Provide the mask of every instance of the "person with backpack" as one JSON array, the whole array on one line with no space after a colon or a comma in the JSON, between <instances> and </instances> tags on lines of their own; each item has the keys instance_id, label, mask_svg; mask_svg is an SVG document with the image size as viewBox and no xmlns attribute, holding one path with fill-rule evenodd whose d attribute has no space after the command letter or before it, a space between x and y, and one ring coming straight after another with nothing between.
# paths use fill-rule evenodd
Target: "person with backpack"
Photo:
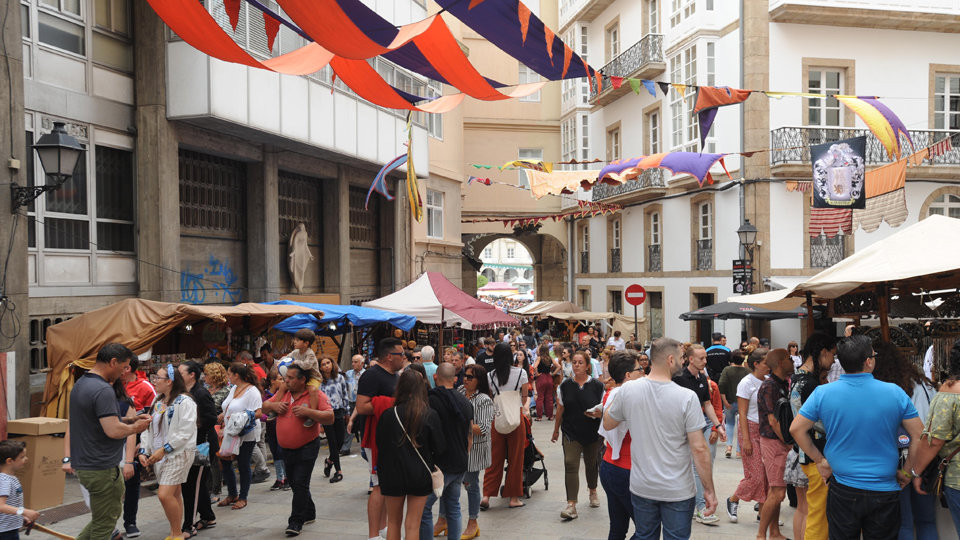
<instances>
[{"instance_id":1,"label":"person with backpack","mask_svg":"<svg viewBox=\"0 0 960 540\"><path fill-rule=\"evenodd\" d=\"M768 490L765 502L761 510L758 537L765 538L768 530L770 538L783 538L779 528L780 505L786 494L786 485L784 478L786 459L790 446L785 443L783 432L790 426L781 426L776 416L777 404L779 400L788 398L788 389L787 379L793 372L793 363L786 349L772 349L764 356L764 362L770 369L770 375L760 386L757 392L757 405L759 422L760 452L768 485Z\"/></svg>"},{"instance_id":2,"label":"person with backpack","mask_svg":"<svg viewBox=\"0 0 960 540\"><path fill-rule=\"evenodd\" d=\"M489 385L494 399L494 418L491 433L491 464L485 471L483 485L483 498L480 505L481 510L489 509L489 499L500 492L502 497L509 497L509 508L516 508L526 506L520 499L523 493L523 452L526 439L526 428L521 419L521 414L529 420L529 388L528 375L522 368L513 366L513 356L509 344L499 343L493 349L493 371L488 374ZM500 488L503 476L505 459L508 463L505 483L501 492Z\"/></svg>"}]
</instances>

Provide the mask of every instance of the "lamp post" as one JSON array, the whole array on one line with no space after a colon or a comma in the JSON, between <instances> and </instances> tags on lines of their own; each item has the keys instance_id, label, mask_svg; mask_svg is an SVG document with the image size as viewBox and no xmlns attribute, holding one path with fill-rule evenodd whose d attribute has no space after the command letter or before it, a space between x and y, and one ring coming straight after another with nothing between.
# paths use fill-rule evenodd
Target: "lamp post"
<instances>
[{"instance_id":1,"label":"lamp post","mask_svg":"<svg viewBox=\"0 0 960 540\"><path fill-rule=\"evenodd\" d=\"M746 258L752 262L753 256L753 248L755 244L758 231L754 225L750 223L749 219L745 219L743 224L738 228L737 232L741 247L743 247Z\"/></svg>"},{"instance_id":2,"label":"lamp post","mask_svg":"<svg viewBox=\"0 0 960 540\"><path fill-rule=\"evenodd\" d=\"M49 133L42 136L33 147L39 157L45 176L53 177L53 183L39 186L30 186L24 187L12 183L12 211L16 212L21 206L25 206L45 192L59 189L72 175L80 156L85 150L84 146L66 132L64 122L54 122L53 130Z\"/></svg>"}]
</instances>

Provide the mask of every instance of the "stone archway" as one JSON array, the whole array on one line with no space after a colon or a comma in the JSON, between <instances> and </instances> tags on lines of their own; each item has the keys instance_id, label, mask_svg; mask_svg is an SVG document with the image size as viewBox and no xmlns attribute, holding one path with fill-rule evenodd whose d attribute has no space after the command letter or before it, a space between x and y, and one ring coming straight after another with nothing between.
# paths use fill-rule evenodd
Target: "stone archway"
<instances>
[{"instance_id":1,"label":"stone archway","mask_svg":"<svg viewBox=\"0 0 960 540\"><path fill-rule=\"evenodd\" d=\"M476 295L476 276L480 265L474 266L471 261L479 262L479 257L485 247L499 238L510 238L522 244L529 252L533 260L533 272L530 278L534 283L535 300L565 300L567 295L567 256L566 249L560 241L552 235L539 233L515 235L508 233L463 234L463 291Z\"/></svg>"}]
</instances>

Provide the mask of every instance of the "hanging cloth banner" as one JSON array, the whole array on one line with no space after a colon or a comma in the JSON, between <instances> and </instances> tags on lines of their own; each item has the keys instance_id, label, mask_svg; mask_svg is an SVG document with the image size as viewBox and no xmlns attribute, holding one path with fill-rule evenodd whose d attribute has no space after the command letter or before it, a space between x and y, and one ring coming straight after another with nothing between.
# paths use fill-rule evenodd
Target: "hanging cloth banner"
<instances>
[{"instance_id":1,"label":"hanging cloth banner","mask_svg":"<svg viewBox=\"0 0 960 540\"><path fill-rule=\"evenodd\" d=\"M589 183L595 182L600 170L560 171L550 172L528 169L525 172L532 196L539 199L546 195L558 195L564 193L574 193L584 180Z\"/></svg>"},{"instance_id":2,"label":"hanging cloth banner","mask_svg":"<svg viewBox=\"0 0 960 540\"><path fill-rule=\"evenodd\" d=\"M861 227L866 232L872 232L878 229L882 221L886 221L890 227L898 227L906 221L908 214L905 196L905 190L903 188L867 199L865 209L852 210L852 230Z\"/></svg>"},{"instance_id":3,"label":"hanging cloth banner","mask_svg":"<svg viewBox=\"0 0 960 540\"><path fill-rule=\"evenodd\" d=\"M542 171L549 173L553 172L553 163L549 162L524 160L513 160L499 167L501 171L508 168L529 169L529 170Z\"/></svg>"},{"instance_id":4,"label":"hanging cloth banner","mask_svg":"<svg viewBox=\"0 0 960 540\"><path fill-rule=\"evenodd\" d=\"M908 162L908 158L904 159L888 164L865 173L865 194L868 204L869 199L904 188Z\"/></svg>"},{"instance_id":5,"label":"hanging cloth banner","mask_svg":"<svg viewBox=\"0 0 960 540\"><path fill-rule=\"evenodd\" d=\"M837 99L857 114L866 124L871 131L884 146L890 159L899 159L902 152L900 136L904 135L913 147L913 142L906 127L898 117L888 108L874 97L852 96L843 96L837 95Z\"/></svg>"},{"instance_id":6,"label":"hanging cloth banner","mask_svg":"<svg viewBox=\"0 0 960 540\"><path fill-rule=\"evenodd\" d=\"M369 201L372 195L375 191L381 194L389 201L394 200L394 196L390 195L386 183L386 175L398 168L408 161L408 154L404 154L395 158L383 166L374 179L368 191L365 201L364 209L368 210Z\"/></svg>"},{"instance_id":7,"label":"hanging cloth banner","mask_svg":"<svg viewBox=\"0 0 960 540\"><path fill-rule=\"evenodd\" d=\"M601 170L596 181L614 184L619 184L635 178L641 174L644 170L652 168L665 168L676 174L687 173L693 175L701 187L706 179L713 184L713 180L709 172L713 165L719 162L730 179L723 159L726 154L718 154L687 152L671 152L669 153L660 153L633 159L615 161ZM592 186L581 186L586 190Z\"/></svg>"},{"instance_id":8,"label":"hanging cloth banner","mask_svg":"<svg viewBox=\"0 0 960 540\"><path fill-rule=\"evenodd\" d=\"M936 143L929 147L929 157L932 162L935 158L945 154L953 150L952 140L952 136L948 136L948 137Z\"/></svg>"},{"instance_id":9,"label":"hanging cloth banner","mask_svg":"<svg viewBox=\"0 0 960 540\"><path fill-rule=\"evenodd\" d=\"M789 181L789 180L785 182L786 191L794 192L798 191L804 193L809 191L813 183L809 181Z\"/></svg>"},{"instance_id":10,"label":"hanging cloth banner","mask_svg":"<svg viewBox=\"0 0 960 540\"><path fill-rule=\"evenodd\" d=\"M734 89L727 87L699 87L697 94L694 111L698 113L698 124L700 135L701 149L705 148L705 142L717 114L718 107L743 103L753 92L749 90Z\"/></svg>"},{"instance_id":11,"label":"hanging cloth banner","mask_svg":"<svg viewBox=\"0 0 960 540\"><path fill-rule=\"evenodd\" d=\"M469 185L475 182L485 185L489 186L493 183L490 178L482 178L474 176L469 176L467 183Z\"/></svg>"},{"instance_id":12,"label":"hanging cloth banner","mask_svg":"<svg viewBox=\"0 0 960 540\"><path fill-rule=\"evenodd\" d=\"M406 129L408 134L407 149L407 167L406 184L413 217L418 223L423 221L423 203L420 195L418 183L414 167L414 162L412 150L413 146L413 132L412 115L408 113Z\"/></svg>"},{"instance_id":13,"label":"hanging cloth banner","mask_svg":"<svg viewBox=\"0 0 960 540\"><path fill-rule=\"evenodd\" d=\"M814 199L813 208L857 208L861 209L865 207L865 183L864 158L866 146L866 136L859 137L811 146L811 158L813 166L813 174L812 178Z\"/></svg>"},{"instance_id":14,"label":"hanging cloth banner","mask_svg":"<svg viewBox=\"0 0 960 540\"><path fill-rule=\"evenodd\" d=\"M817 237L823 234L829 238L833 238L841 231L846 235L852 234L852 209L832 208L811 208L810 212L809 233L810 237Z\"/></svg>"}]
</instances>

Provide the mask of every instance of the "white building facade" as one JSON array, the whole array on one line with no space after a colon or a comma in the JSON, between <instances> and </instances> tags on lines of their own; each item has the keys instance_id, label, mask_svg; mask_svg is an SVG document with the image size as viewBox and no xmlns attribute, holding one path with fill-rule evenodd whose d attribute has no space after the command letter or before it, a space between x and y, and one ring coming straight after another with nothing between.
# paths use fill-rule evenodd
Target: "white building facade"
<instances>
[{"instance_id":1,"label":"white building facade","mask_svg":"<svg viewBox=\"0 0 960 540\"><path fill-rule=\"evenodd\" d=\"M717 183L700 188L692 177L653 170L620 187L600 186L581 197L625 206L619 213L570 222L572 275L570 297L587 310L621 310L623 288L637 282L649 291L641 311L650 321L651 335L703 342L715 330L738 342L742 332L769 338L775 347L803 337L804 328L795 320L743 326L740 321L683 322L679 314L733 297L732 261L743 256L736 231L746 217L760 230L753 254L754 292L791 286L897 230L884 223L873 233L856 227L852 235L810 236L809 192L787 191L787 181L810 181L809 145L867 134L867 170L890 162L879 143L854 114L833 99L769 98L756 93L743 104L720 109L703 151L726 153L774 149L746 159L734 154L724 159L733 181L717 166L711 171ZM919 150L960 130L960 47L960 1L838 2L771 0L716 1L712 0L561 0L561 33L585 42L591 63L609 75L676 83L764 90L877 96L903 120ZM563 99L563 155L614 160L671 151L699 151L699 131L694 111L695 92L631 92L628 83L616 90L606 79L602 91ZM960 151L955 150L907 171L905 194L908 215L904 227L934 212L960 217Z\"/></svg>"}]
</instances>

